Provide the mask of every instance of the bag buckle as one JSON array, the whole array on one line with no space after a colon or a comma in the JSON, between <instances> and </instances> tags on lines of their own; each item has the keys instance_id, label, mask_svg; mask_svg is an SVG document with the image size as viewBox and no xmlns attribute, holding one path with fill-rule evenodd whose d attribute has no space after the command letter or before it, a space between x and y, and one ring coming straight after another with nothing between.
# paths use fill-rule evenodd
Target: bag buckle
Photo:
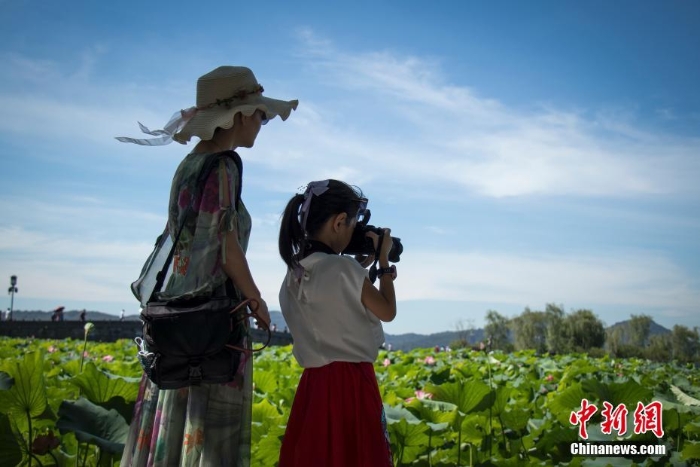
<instances>
[{"instance_id":1,"label":"bag buckle","mask_svg":"<svg viewBox=\"0 0 700 467\"><path fill-rule=\"evenodd\" d=\"M194 365L189 365L189 380L191 385L199 386L201 383L203 378L201 364Z\"/></svg>"}]
</instances>

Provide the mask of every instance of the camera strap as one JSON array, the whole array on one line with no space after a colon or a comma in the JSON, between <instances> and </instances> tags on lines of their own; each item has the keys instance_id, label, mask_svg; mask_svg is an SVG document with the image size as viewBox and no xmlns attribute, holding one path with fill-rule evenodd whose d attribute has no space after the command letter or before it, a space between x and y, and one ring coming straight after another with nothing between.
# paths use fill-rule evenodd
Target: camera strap
<instances>
[{"instance_id":1,"label":"camera strap","mask_svg":"<svg viewBox=\"0 0 700 467\"><path fill-rule=\"evenodd\" d=\"M383 228L378 236L377 248L375 249L374 256L374 261L372 265L369 270L369 278L372 284L376 281L378 274L377 266L378 262L379 254L383 240L385 234Z\"/></svg>"}]
</instances>

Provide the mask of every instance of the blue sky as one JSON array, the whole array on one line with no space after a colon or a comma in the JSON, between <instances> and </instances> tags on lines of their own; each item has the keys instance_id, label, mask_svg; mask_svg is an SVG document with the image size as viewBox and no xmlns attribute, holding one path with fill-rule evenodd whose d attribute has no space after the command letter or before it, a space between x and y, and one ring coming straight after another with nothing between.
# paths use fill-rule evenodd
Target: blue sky
<instances>
[{"instance_id":1,"label":"blue sky","mask_svg":"<svg viewBox=\"0 0 700 467\"><path fill-rule=\"evenodd\" d=\"M271 309L278 309L277 294L285 270L276 250L279 215L289 197L310 180L334 177L360 186L369 197L373 223L390 227L405 245L396 286L399 305L397 320L384 326L387 333L437 332L461 325L480 327L489 308L508 316L556 302L568 312L587 307L609 325L644 312L664 326L700 326L700 91L700 3L687 1L548 2L354 2L351 9L320 2L295 5L285 2L246 3L62 2L0 0L0 278L19 277L15 309L69 308L136 313L139 307L129 290L165 221L170 181L176 166L194 144L152 148L118 143L113 136L140 136L136 122L160 129L174 111L194 105L196 78L221 64L250 66L270 97L300 100L299 108L286 123L274 119L261 132L254 148L239 151L245 163L244 199L255 221L248 255L252 271Z\"/></svg>"}]
</instances>

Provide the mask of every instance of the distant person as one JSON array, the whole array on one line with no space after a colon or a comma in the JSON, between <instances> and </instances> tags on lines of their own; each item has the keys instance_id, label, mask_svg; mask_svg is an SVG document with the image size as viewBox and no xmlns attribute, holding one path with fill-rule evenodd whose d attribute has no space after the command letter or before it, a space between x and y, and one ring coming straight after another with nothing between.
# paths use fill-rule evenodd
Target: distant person
<instances>
[{"instance_id":1,"label":"distant person","mask_svg":"<svg viewBox=\"0 0 700 467\"><path fill-rule=\"evenodd\" d=\"M124 321L125 314L125 310L123 309L122 309L120 317L120 321Z\"/></svg>"},{"instance_id":2,"label":"distant person","mask_svg":"<svg viewBox=\"0 0 700 467\"><path fill-rule=\"evenodd\" d=\"M84 323L86 320L86 310L84 309L80 312L79 317L80 321Z\"/></svg>"},{"instance_id":3,"label":"distant person","mask_svg":"<svg viewBox=\"0 0 700 467\"><path fill-rule=\"evenodd\" d=\"M251 216L243 202L237 197L240 186L239 155L234 151L239 147L252 149L263 124L278 116L285 121L299 102L273 99L263 96L263 89L250 69L244 67L222 66L200 77L197 82L196 106L177 113L161 132L149 132L159 138L139 140L119 137L120 141L149 145L168 144L174 140L185 145L193 136L201 139L179 165L172 180L169 205L168 224L173 238L184 215L190 213L172 259L173 274L158 298L173 301L183 297L210 297L221 294L233 298L255 299L258 303L257 313L266 326L270 323L268 308L250 270L246 255L252 224ZM250 465L253 386L253 358L246 358L237 365L235 379L228 384L207 384L170 390L160 389L144 375L121 462L121 467L161 466L227 466L244 467ZM215 161L214 168L201 186L197 186L200 171L209 161ZM189 212L189 196L197 190L203 191ZM242 337L237 346L250 346L250 339ZM162 174L152 174L152 178L160 180Z\"/></svg>"},{"instance_id":4,"label":"distant person","mask_svg":"<svg viewBox=\"0 0 700 467\"><path fill-rule=\"evenodd\" d=\"M288 270L279 294L280 307L293 339L293 354L304 369L293 403L281 448L279 467L334 466L392 467L392 459L382 402L373 366L384 338L381 321L392 321L396 314L396 302L393 282L396 269L389 266L388 256L392 243L389 229L385 229L381 246L377 234L367 234L379 249L379 290L370 282L368 272L357 259L339 254L348 246L358 220L364 216L367 202L361 192L340 181L327 180L309 184L304 194L297 194L289 201L284 212L279 235L279 250Z\"/></svg>"}]
</instances>

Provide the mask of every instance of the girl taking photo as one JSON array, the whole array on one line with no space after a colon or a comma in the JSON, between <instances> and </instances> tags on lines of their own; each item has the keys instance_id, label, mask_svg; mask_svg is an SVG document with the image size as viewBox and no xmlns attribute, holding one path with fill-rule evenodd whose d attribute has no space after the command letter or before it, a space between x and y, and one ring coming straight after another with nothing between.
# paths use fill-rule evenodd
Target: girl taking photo
<instances>
[{"instance_id":1,"label":"girl taking photo","mask_svg":"<svg viewBox=\"0 0 700 467\"><path fill-rule=\"evenodd\" d=\"M389 265L388 256L392 243L389 229L385 229L379 246L379 236L371 232L366 234L373 240L379 263L379 290L370 282L368 272L357 258L342 255L350 241L357 222L362 220L368 202L361 192L340 181L325 180L310 183L304 194L296 194L286 206L280 227L279 252L288 268L279 296L281 310L294 340L293 354L304 370L294 400L281 449L279 467L314 466L390 467L392 463L384 413L373 365L384 339L381 322L391 322L396 315L396 302L393 282L397 270Z\"/></svg>"}]
</instances>

